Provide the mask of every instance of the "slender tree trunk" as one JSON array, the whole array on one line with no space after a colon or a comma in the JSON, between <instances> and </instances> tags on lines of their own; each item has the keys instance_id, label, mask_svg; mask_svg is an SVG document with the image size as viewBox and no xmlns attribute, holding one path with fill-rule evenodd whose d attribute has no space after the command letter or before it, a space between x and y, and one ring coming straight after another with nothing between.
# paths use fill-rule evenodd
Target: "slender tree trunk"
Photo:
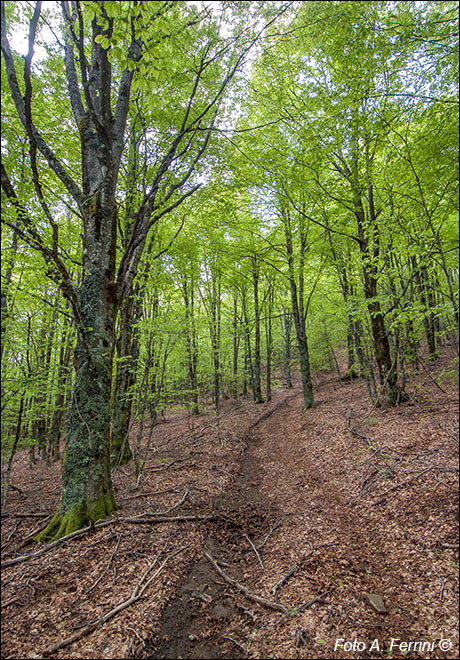
<instances>
[{"instance_id":1,"label":"slender tree trunk","mask_svg":"<svg viewBox=\"0 0 460 660\"><path fill-rule=\"evenodd\" d=\"M137 297L136 291L126 298L120 312L120 328L117 346L117 358L112 411L111 446L111 466L125 464L131 460L132 454L129 442L129 432L132 404L131 388L134 384L139 352L139 343L135 326L141 314L138 310L140 303Z\"/></svg>"},{"instance_id":2,"label":"slender tree trunk","mask_svg":"<svg viewBox=\"0 0 460 660\"><path fill-rule=\"evenodd\" d=\"M256 255L252 259L253 290L254 296L254 317L255 321L254 336L255 334L254 351L253 378L253 393L255 404L263 403L263 399L261 391L261 349L260 326L259 285L259 266Z\"/></svg>"},{"instance_id":3,"label":"slender tree trunk","mask_svg":"<svg viewBox=\"0 0 460 660\"><path fill-rule=\"evenodd\" d=\"M187 280L183 277L181 283L185 309L186 331L186 343L188 363L188 375L191 405L191 411L194 416L199 415L198 396L197 367L197 343L195 322L194 315L194 303L193 280L190 285L190 293Z\"/></svg>"},{"instance_id":4,"label":"slender tree trunk","mask_svg":"<svg viewBox=\"0 0 460 660\"><path fill-rule=\"evenodd\" d=\"M238 323L238 298L237 294L234 294L233 299L233 319L232 323L233 331L233 358L232 365L233 369L232 386L232 393L233 399L237 400L238 392L238 360L239 346Z\"/></svg>"},{"instance_id":5,"label":"slender tree trunk","mask_svg":"<svg viewBox=\"0 0 460 660\"><path fill-rule=\"evenodd\" d=\"M360 194L354 185L355 203L355 214L357 221L359 242L364 281L364 292L370 317L371 327L376 361L379 373L381 389L381 400L384 405L393 406L398 404L403 394L397 383L397 371L391 357L390 348L377 288L378 278L378 269L377 262L379 254L379 238L376 214L374 208L372 184L368 184L368 193L369 224L373 229L373 248L371 248L366 227L365 213L363 208Z\"/></svg>"},{"instance_id":6,"label":"slender tree trunk","mask_svg":"<svg viewBox=\"0 0 460 660\"><path fill-rule=\"evenodd\" d=\"M243 290L242 299L242 307L244 324L245 346L245 367L244 372L245 376L244 383L244 389L243 393L247 395L247 383L249 378L254 393L254 381L253 366L251 350L250 330L246 304L246 294Z\"/></svg>"},{"instance_id":7,"label":"slender tree trunk","mask_svg":"<svg viewBox=\"0 0 460 660\"><path fill-rule=\"evenodd\" d=\"M15 454L17 450L18 445L21 434L22 421L24 408L25 393L23 390L21 397L17 421L15 437L13 443L8 461L3 487L2 504L2 508L6 507L9 485L10 475Z\"/></svg>"},{"instance_id":8,"label":"slender tree trunk","mask_svg":"<svg viewBox=\"0 0 460 660\"><path fill-rule=\"evenodd\" d=\"M284 361L283 359L284 375L287 389L292 389L293 386L292 381L291 358L291 336L292 314L288 309L285 309L282 315L281 320L282 329L284 336Z\"/></svg>"},{"instance_id":9,"label":"slender tree trunk","mask_svg":"<svg viewBox=\"0 0 460 660\"><path fill-rule=\"evenodd\" d=\"M273 288L270 283L267 299L268 298L265 329L266 329L266 344L267 350L266 373L266 400L271 401L271 368L273 348L272 322L273 300Z\"/></svg>"},{"instance_id":10,"label":"slender tree trunk","mask_svg":"<svg viewBox=\"0 0 460 660\"><path fill-rule=\"evenodd\" d=\"M285 231L286 245L288 260L288 268L290 287L292 309L298 347L302 385L303 390L304 410L311 408L314 404L313 388L311 377L308 344L307 339L305 318L303 312L303 276L299 278L299 288L297 285L295 276L292 237L289 217L286 214L285 221Z\"/></svg>"},{"instance_id":11,"label":"slender tree trunk","mask_svg":"<svg viewBox=\"0 0 460 660\"><path fill-rule=\"evenodd\" d=\"M71 348L69 341L70 329L70 325L67 318L64 323L64 327L57 371L57 393L54 402L54 409L48 441L48 455L50 462L54 462L60 459L60 443L65 406L66 385L69 377L70 366Z\"/></svg>"}]
</instances>

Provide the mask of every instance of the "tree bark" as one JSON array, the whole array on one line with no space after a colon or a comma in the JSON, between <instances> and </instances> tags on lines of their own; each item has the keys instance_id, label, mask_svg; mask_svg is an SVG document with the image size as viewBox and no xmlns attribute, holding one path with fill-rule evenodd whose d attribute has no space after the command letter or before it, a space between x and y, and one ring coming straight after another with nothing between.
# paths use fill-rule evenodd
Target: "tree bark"
<instances>
[{"instance_id":1,"label":"tree bark","mask_svg":"<svg viewBox=\"0 0 460 660\"><path fill-rule=\"evenodd\" d=\"M252 256L252 263L253 288L254 300L254 352L253 375L253 397L256 404L263 403L263 399L261 391L261 349L260 326L259 286L259 278L260 274L258 261L256 256Z\"/></svg>"}]
</instances>

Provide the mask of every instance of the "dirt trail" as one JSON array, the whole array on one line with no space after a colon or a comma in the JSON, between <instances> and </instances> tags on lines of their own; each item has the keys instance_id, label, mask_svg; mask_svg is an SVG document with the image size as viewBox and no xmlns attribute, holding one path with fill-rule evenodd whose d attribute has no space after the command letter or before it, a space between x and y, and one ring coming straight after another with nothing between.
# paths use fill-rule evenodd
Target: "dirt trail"
<instances>
[{"instance_id":1,"label":"dirt trail","mask_svg":"<svg viewBox=\"0 0 460 660\"><path fill-rule=\"evenodd\" d=\"M323 602L318 602L279 624L280 615L245 599L219 577L206 559L197 562L172 603L164 612L159 635L151 641L152 658L352 657L336 640L341 639L361 642L359 657L386 657L392 638L408 642L438 640L448 636L455 650L456 580L455 561L449 561L452 550L439 550L443 541L450 541L442 527L455 530L455 504L447 487L427 496L431 484L416 482L380 498L373 495L385 493L398 483L435 459L444 467L452 444L430 433L422 443L419 434L415 450L410 409L379 413L379 442L373 448L349 432L350 416L364 412L352 385L349 398L344 397L344 386L331 381L323 386L328 395L313 409L301 414L301 392L287 393L275 407L261 416L247 432L238 477L229 489L213 502L215 507L225 518L209 525L204 548L221 560L228 575L245 583L254 593L277 600L290 610L322 595ZM281 521L261 553L263 571L244 534L257 544ZM381 595L389 611L385 617L373 609L367 599L368 592ZM428 650L406 654L393 647L391 657L433 657ZM292 571L291 575L273 595L273 586ZM454 657L456 652L438 651L437 658ZM401 428L400 414L408 413ZM372 497L364 496L369 485Z\"/></svg>"},{"instance_id":2,"label":"dirt trail","mask_svg":"<svg viewBox=\"0 0 460 660\"><path fill-rule=\"evenodd\" d=\"M434 372L412 375L410 387L414 399L390 410L371 408L363 381L340 382L329 373L315 383L316 406L303 414L300 384L292 391L274 390L272 401L258 406L249 400L225 401L219 418L205 412L196 419L176 410L168 411L165 422L154 428L142 479L139 483L132 465L121 467L114 476L120 519L27 562L8 566L2 573L2 658L38 658L54 643L66 639L129 598L140 579L159 556L163 566L143 598L84 637L53 654L56 660L79 658L454 658L458 657L458 443L458 393L455 381L439 380L451 368L448 358L430 367ZM13 465L12 482L21 486L12 492L2 519L2 560L33 550L30 540L55 510L60 485L59 464L29 466L27 451L22 451ZM435 648L391 649L391 638L406 642L433 643ZM368 593L380 594L389 613L380 615L365 598ZM205 552L218 560L226 577L244 585L245 593L229 582L210 564ZM288 616L248 597L249 593L276 603ZM152 512L141 525L128 522ZM451 641L451 649L441 650L440 639ZM343 645L354 641L360 646L351 650ZM178 553L172 561L162 562L171 553Z\"/></svg>"},{"instance_id":3,"label":"dirt trail","mask_svg":"<svg viewBox=\"0 0 460 660\"><path fill-rule=\"evenodd\" d=\"M229 593L229 586L223 582L207 559L201 559L191 569L189 574L180 587L174 601L164 610L159 634L148 642L147 651L152 651L150 658L168 659L183 658L244 658L247 654L223 632L231 620L238 621L246 612ZM255 440L254 435L258 426L267 421L287 405L290 400L298 397L297 393L288 393L273 407L261 414L245 433L238 476L229 489L214 500L213 508L221 518L211 523L204 544L204 551L218 559L230 577L239 581L244 581L244 563L251 550L245 537L266 535L282 514L259 489L260 467L253 455ZM230 641L230 648L222 649L227 637L227 648Z\"/></svg>"}]
</instances>

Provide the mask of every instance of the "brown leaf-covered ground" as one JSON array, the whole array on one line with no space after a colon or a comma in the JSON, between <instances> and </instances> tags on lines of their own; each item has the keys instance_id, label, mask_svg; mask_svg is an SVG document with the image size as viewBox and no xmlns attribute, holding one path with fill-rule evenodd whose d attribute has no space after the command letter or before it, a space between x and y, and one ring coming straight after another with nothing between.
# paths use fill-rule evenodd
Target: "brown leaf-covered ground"
<instances>
[{"instance_id":1,"label":"brown leaf-covered ground","mask_svg":"<svg viewBox=\"0 0 460 660\"><path fill-rule=\"evenodd\" d=\"M60 493L59 465L29 464L28 453L20 452L12 468L10 497L2 519L2 658L458 658L458 398L456 382L450 378L452 362L448 354L408 380L409 401L394 409L371 408L363 381L346 382L329 373L316 377L316 407L302 413L300 384L292 390L277 389L269 403L227 402L219 417L204 413L191 422L186 413L170 411L152 433L151 446L144 474L138 486L132 464L118 469L113 477L120 509L111 521L40 555L11 565L11 559L41 548L29 540L54 512ZM377 613L366 599L368 593L381 595L388 613ZM141 598L117 613L112 611L145 585ZM55 651L52 647L73 636L75 641Z\"/></svg>"}]
</instances>

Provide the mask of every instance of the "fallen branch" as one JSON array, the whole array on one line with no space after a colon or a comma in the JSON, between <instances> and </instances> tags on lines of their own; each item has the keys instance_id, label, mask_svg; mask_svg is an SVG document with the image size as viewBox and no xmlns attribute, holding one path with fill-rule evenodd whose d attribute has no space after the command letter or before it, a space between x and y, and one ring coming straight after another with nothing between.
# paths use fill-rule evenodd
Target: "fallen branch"
<instances>
[{"instance_id":1,"label":"fallen branch","mask_svg":"<svg viewBox=\"0 0 460 660\"><path fill-rule=\"evenodd\" d=\"M324 593L317 597L315 597L299 606L289 611L271 626L268 629L264 634L265 635L273 629L283 622L290 616L298 613L318 602L330 605L329 601L325 601L324 598L328 592L324 592Z\"/></svg>"},{"instance_id":2,"label":"fallen branch","mask_svg":"<svg viewBox=\"0 0 460 660\"><path fill-rule=\"evenodd\" d=\"M246 538L246 539L251 546L257 558L262 569L263 570L264 570L264 566L257 549L256 547L249 537L245 534L243 534L243 537Z\"/></svg>"},{"instance_id":3,"label":"fallen branch","mask_svg":"<svg viewBox=\"0 0 460 660\"><path fill-rule=\"evenodd\" d=\"M258 544L257 549L259 550L263 547L264 547L272 533L282 524L282 521L279 521L270 529L262 543Z\"/></svg>"},{"instance_id":4,"label":"fallen branch","mask_svg":"<svg viewBox=\"0 0 460 660\"><path fill-rule=\"evenodd\" d=\"M128 599L124 601L107 613L101 616L97 621L90 624L78 632L59 642L50 646L42 652L43 657L47 657L55 653L56 651L68 646L91 633L97 628L103 625L112 618L135 602L142 598L145 591L152 581L157 577L168 561L187 548L189 546L184 546L166 557L153 575L146 580L147 576L155 566L164 549L164 546L149 567L142 576Z\"/></svg>"},{"instance_id":5,"label":"fallen branch","mask_svg":"<svg viewBox=\"0 0 460 660\"><path fill-rule=\"evenodd\" d=\"M285 613L288 612L287 608L281 604L267 599L252 592L244 585L227 575L218 565L217 560L207 553L205 552L204 554L214 568L225 581L239 590L249 599L254 601L268 608Z\"/></svg>"},{"instance_id":6,"label":"fallen branch","mask_svg":"<svg viewBox=\"0 0 460 660\"><path fill-rule=\"evenodd\" d=\"M191 521L212 520L217 518L219 516L211 515L199 515L167 516L162 516L158 515L153 518L146 519L141 517L125 518L119 518L118 521L133 524L153 524L163 522L186 522Z\"/></svg>"},{"instance_id":7,"label":"fallen branch","mask_svg":"<svg viewBox=\"0 0 460 660\"><path fill-rule=\"evenodd\" d=\"M287 572L278 582L271 590L273 595L276 595L276 592L280 589L283 584L287 582L289 578L293 576L298 567L295 563Z\"/></svg>"}]
</instances>

